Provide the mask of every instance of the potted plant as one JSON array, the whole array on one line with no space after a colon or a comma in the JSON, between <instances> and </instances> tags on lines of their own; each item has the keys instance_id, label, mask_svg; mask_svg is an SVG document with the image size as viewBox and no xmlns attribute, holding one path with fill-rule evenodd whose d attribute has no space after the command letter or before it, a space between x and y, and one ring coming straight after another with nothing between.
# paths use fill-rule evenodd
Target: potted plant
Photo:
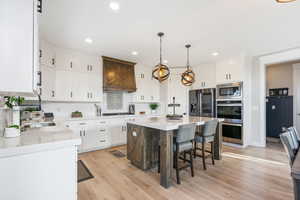
<instances>
[{"instance_id":1,"label":"potted plant","mask_svg":"<svg viewBox=\"0 0 300 200\"><path fill-rule=\"evenodd\" d=\"M156 113L156 109L157 109L159 105L156 103L152 103L150 104L149 105L149 106L153 115L154 114Z\"/></svg>"},{"instance_id":2,"label":"potted plant","mask_svg":"<svg viewBox=\"0 0 300 200\"><path fill-rule=\"evenodd\" d=\"M24 97L6 96L4 98L4 104L7 110L8 108L10 112L7 113L9 120L8 118L7 123L8 127L3 131L5 131L4 133L5 137L16 137L20 135L20 126L19 128L20 122L20 110L19 105L21 105L24 101L25 100Z\"/></svg>"},{"instance_id":3,"label":"potted plant","mask_svg":"<svg viewBox=\"0 0 300 200\"><path fill-rule=\"evenodd\" d=\"M4 136L8 138L11 138L20 136L20 129L19 125L10 125L9 127L5 128L4 132Z\"/></svg>"}]
</instances>

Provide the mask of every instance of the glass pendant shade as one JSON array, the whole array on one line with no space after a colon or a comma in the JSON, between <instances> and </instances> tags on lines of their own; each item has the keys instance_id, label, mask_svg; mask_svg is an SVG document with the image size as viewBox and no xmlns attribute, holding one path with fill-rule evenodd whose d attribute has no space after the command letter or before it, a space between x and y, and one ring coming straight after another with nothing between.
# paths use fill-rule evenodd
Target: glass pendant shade
<instances>
[{"instance_id":1,"label":"glass pendant shade","mask_svg":"<svg viewBox=\"0 0 300 200\"><path fill-rule=\"evenodd\" d=\"M187 70L183 73L182 73L181 77L181 81L183 85L187 86L191 86L195 81L195 73L190 69L189 60L189 48L192 46L190 45L186 45L187 51Z\"/></svg>"},{"instance_id":2,"label":"glass pendant shade","mask_svg":"<svg viewBox=\"0 0 300 200\"><path fill-rule=\"evenodd\" d=\"M157 34L160 38L160 63L157 65L155 67L152 72L152 77L160 82L162 82L168 79L169 75L170 75L170 71L168 67L167 66L167 65L162 64L162 36L165 34L161 32Z\"/></svg>"},{"instance_id":3,"label":"glass pendant shade","mask_svg":"<svg viewBox=\"0 0 300 200\"><path fill-rule=\"evenodd\" d=\"M275 0L279 3L287 3L295 1L296 0Z\"/></svg>"}]
</instances>

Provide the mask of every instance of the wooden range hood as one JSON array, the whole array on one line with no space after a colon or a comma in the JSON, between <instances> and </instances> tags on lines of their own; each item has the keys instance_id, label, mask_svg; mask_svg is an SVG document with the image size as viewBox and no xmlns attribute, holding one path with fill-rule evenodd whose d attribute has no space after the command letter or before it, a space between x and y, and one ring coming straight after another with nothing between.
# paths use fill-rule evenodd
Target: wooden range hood
<instances>
[{"instance_id":1,"label":"wooden range hood","mask_svg":"<svg viewBox=\"0 0 300 200\"><path fill-rule=\"evenodd\" d=\"M104 56L102 56L103 62L103 90L107 92L110 91L121 91L134 92L136 91L136 87L135 72L134 67L136 63L121 60Z\"/></svg>"}]
</instances>

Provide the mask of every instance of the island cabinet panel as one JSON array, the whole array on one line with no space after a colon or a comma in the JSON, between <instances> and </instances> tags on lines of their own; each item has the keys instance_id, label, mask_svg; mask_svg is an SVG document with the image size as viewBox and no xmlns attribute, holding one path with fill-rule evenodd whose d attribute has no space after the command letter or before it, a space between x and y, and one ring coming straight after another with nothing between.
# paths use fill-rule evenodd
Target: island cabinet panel
<instances>
[{"instance_id":1,"label":"island cabinet panel","mask_svg":"<svg viewBox=\"0 0 300 200\"><path fill-rule=\"evenodd\" d=\"M147 170L152 168L156 166L158 159L158 151L159 139L159 135L157 131L153 129L134 125L130 124L127 124L127 159L130 160L133 165L143 170Z\"/></svg>"}]
</instances>

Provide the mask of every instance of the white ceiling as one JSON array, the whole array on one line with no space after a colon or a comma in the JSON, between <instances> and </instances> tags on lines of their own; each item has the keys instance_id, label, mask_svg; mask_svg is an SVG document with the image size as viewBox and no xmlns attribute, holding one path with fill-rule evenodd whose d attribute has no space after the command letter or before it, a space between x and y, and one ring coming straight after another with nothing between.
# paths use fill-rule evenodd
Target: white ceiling
<instances>
[{"instance_id":1,"label":"white ceiling","mask_svg":"<svg viewBox=\"0 0 300 200\"><path fill-rule=\"evenodd\" d=\"M286 4L279 4L274 0L114 0L120 3L120 10L116 13L109 8L110 0L44 0L43 12L40 22L40 28L42 37L55 44L66 47L92 52L99 54L138 62L149 65L155 65L159 60L159 39L156 34L161 30L166 34L163 41L164 59L168 60L170 66L177 66L186 64L186 56L185 43L191 43L191 66L202 63L211 62L217 59L225 58L242 52L251 55L259 55L296 47L300 47L300 28L299 24L300 14L300 1ZM84 43L86 36L93 39L93 44ZM220 56L214 57L210 54L216 51L220 52ZM132 56L131 51L139 51L139 56Z\"/></svg>"}]
</instances>

